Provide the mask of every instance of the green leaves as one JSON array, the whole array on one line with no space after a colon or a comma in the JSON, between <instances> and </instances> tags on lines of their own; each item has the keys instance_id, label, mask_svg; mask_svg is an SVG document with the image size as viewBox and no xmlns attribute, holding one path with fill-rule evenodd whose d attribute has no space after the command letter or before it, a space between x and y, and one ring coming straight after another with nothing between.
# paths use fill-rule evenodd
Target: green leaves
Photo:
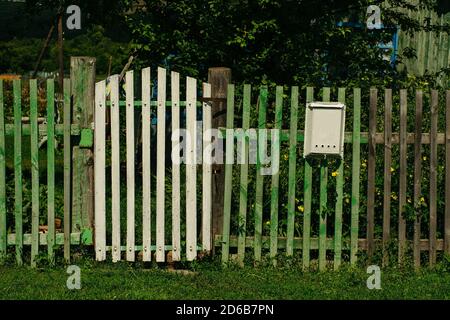
<instances>
[{"instance_id":1,"label":"green leaves","mask_svg":"<svg viewBox=\"0 0 450 320\"><path fill-rule=\"evenodd\" d=\"M174 55L168 66L183 73L194 70L196 74L207 74L207 67L223 65L232 68L234 81L238 82L295 84L299 81L320 86L333 84L339 86L357 85L362 87L372 85L389 85L405 79L405 74L398 74L388 61L383 60L384 51L377 46L381 43L387 43L392 40L392 29L368 31L365 27L366 9L371 2L363 0L355 1L340 0L330 3L324 2L260 0L236 1L212 0L206 2L199 0L181 0L168 2L146 1L146 10L138 10L135 15L126 19L133 36L133 42L141 53L139 65L159 65L170 55ZM405 1L389 0L390 6L382 7L382 19L385 26L401 25L402 30L418 30L423 26L423 22L409 17L401 11L402 8L419 9L409 6ZM354 24L350 27L337 27L337 23L343 20ZM434 2L426 1L424 7L431 8ZM404 50L405 56L411 56L411 50Z\"/></svg>"}]
</instances>

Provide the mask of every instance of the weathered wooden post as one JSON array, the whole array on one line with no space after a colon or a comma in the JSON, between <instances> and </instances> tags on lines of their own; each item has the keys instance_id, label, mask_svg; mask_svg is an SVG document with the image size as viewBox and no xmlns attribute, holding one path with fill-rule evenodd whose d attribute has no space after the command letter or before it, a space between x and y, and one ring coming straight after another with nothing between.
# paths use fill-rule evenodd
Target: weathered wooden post
<instances>
[{"instance_id":1,"label":"weathered wooden post","mask_svg":"<svg viewBox=\"0 0 450 320\"><path fill-rule=\"evenodd\" d=\"M94 120L94 106L96 63L96 59L92 57L71 57L71 89L73 101L73 123L80 126L81 133L80 144L73 147L73 168L72 207L72 232L82 232L82 240L89 241L92 237L92 232L94 224L94 178L93 137L92 125Z\"/></svg>"},{"instance_id":2,"label":"weathered wooden post","mask_svg":"<svg viewBox=\"0 0 450 320\"><path fill-rule=\"evenodd\" d=\"M231 80L232 73L231 69L223 67L215 67L208 70L208 81L211 85L212 111L212 128L226 127L226 107L227 87ZM222 234L223 216L224 188L224 168L223 164L214 164L212 168L213 173L212 176L212 227L211 229L213 245L213 253L214 251L214 243L215 235Z\"/></svg>"}]
</instances>

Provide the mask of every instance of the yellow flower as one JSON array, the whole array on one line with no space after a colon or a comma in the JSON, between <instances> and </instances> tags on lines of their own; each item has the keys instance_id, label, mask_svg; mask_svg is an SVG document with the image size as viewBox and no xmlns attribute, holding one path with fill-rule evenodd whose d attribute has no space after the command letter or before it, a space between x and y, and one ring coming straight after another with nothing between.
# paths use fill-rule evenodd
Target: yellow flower
<instances>
[{"instance_id":1,"label":"yellow flower","mask_svg":"<svg viewBox=\"0 0 450 320\"><path fill-rule=\"evenodd\" d=\"M396 170L395 169L391 167L390 170L391 174L392 173Z\"/></svg>"},{"instance_id":2,"label":"yellow flower","mask_svg":"<svg viewBox=\"0 0 450 320\"><path fill-rule=\"evenodd\" d=\"M367 161L365 158L361 163L362 168L366 168L367 166Z\"/></svg>"},{"instance_id":3,"label":"yellow flower","mask_svg":"<svg viewBox=\"0 0 450 320\"><path fill-rule=\"evenodd\" d=\"M398 200L398 197L396 193L392 193L391 196L392 199L394 200Z\"/></svg>"},{"instance_id":4,"label":"yellow flower","mask_svg":"<svg viewBox=\"0 0 450 320\"><path fill-rule=\"evenodd\" d=\"M423 159L424 161L428 159L427 158L426 156L423 156Z\"/></svg>"},{"instance_id":5,"label":"yellow flower","mask_svg":"<svg viewBox=\"0 0 450 320\"><path fill-rule=\"evenodd\" d=\"M288 160L288 155L286 154L283 156L284 160Z\"/></svg>"},{"instance_id":6,"label":"yellow flower","mask_svg":"<svg viewBox=\"0 0 450 320\"><path fill-rule=\"evenodd\" d=\"M408 203L412 203L412 201L409 197L407 200Z\"/></svg>"},{"instance_id":7,"label":"yellow flower","mask_svg":"<svg viewBox=\"0 0 450 320\"><path fill-rule=\"evenodd\" d=\"M336 172L332 172L332 176L335 177L339 175L338 171L334 171Z\"/></svg>"},{"instance_id":8,"label":"yellow flower","mask_svg":"<svg viewBox=\"0 0 450 320\"><path fill-rule=\"evenodd\" d=\"M420 203L424 203L425 201L424 197L421 197L420 199Z\"/></svg>"},{"instance_id":9,"label":"yellow flower","mask_svg":"<svg viewBox=\"0 0 450 320\"><path fill-rule=\"evenodd\" d=\"M298 209L300 212L304 212L304 208L301 204L299 207L298 205Z\"/></svg>"},{"instance_id":10,"label":"yellow flower","mask_svg":"<svg viewBox=\"0 0 450 320\"><path fill-rule=\"evenodd\" d=\"M350 203L350 199L349 198L345 198L345 201L347 204Z\"/></svg>"},{"instance_id":11,"label":"yellow flower","mask_svg":"<svg viewBox=\"0 0 450 320\"><path fill-rule=\"evenodd\" d=\"M270 225L270 221L269 219L266 223L266 225Z\"/></svg>"}]
</instances>

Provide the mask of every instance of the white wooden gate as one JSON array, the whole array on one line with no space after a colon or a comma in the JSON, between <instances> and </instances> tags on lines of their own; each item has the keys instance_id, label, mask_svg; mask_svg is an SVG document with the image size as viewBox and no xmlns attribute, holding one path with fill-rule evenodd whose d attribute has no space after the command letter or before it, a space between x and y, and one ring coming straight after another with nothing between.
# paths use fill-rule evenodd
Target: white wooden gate
<instances>
[{"instance_id":1,"label":"white wooden gate","mask_svg":"<svg viewBox=\"0 0 450 320\"><path fill-rule=\"evenodd\" d=\"M184 102L180 97L180 73L170 72L170 90L168 86L166 68L157 68L156 99L152 99L151 68L144 68L141 73L141 101L135 100L134 71L126 72L124 87L122 86L118 75L113 75L109 79L98 82L95 89L95 155L95 240L96 260L101 261L106 260L107 252L111 252L113 262L123 259L122 251L126 251L125 257L126 261L135 261L137 252L141 252L143 261L151 261L154 252L157 262L165 262L166 252L172 251L172 261L178 261L184 258L188 261L194 260L197 256L198 251L210 251L212 246L211 231L211 154L202 153L201 170L196 161L198 149L197 112L200 105L202 118L201 138L203 143L201 150L207 150L212 138L209 132L211 125L211 106L207 102L197 103L197 79L186 77ZM180 152L175 152L171 159L166 159L166 148L176 149L181 142L185 143L185 155L188 161L178 164ZM186 115L187 141L181 141L179 134L174 134L181 128L183 109ZM156 153L156 185L152 186L152 174L151 165L152 153ZM140 187L142 191L142 215L137 217L137 192ZM136 241L136 227L139 223L137 219L142 219L142 241ZM211 98L211 86L207 83L203 83L203 98ZM151 117L152 111L156 113L156 138L152 137L152 128ZM125 133L126 159L121 159L121 137ZM122 229L121 222L126 223L125 244L121 241ZM121 165L126 162L126 177L122 178L120 172ZM167 162L172 163L170 179L166 176ZM181 205L183 198L180 193L185 182L185 207ZM121 199L126 195L126 211L121 210ZM121 124L121 108L125 108L125 125ZM167 141L167 133L170 128L173 135L171 145ZM135 119L136 110L141 106L141 119ZM135 180L137 174L142 175L142 183L138 185ZM201 191L201 204L197 205L197 194ZM156 210L152 210L152 198L156 198ZM121 181L126 187L126 194L121 193ZM166 195L171 196L171 206L165 201ZM110 128L110 144L107 140L107 128ZM125 90L124 99L121 99L120 88ZM137 151L141 151L142 159L136 159ZM172 226L166 226L166 218L170 218ZM171 128L165 124L170 115ZM135 166L141 162L143 167L140 171ZM109 107L110 119L107 124L107 111ZM107 160L111 174L107 176ZM185 232L182 236L182 219ZM201 219L201 229L196 227ZM157 227L151 229L154 221ZM166 98L170 91L170 101ZM169 183L172 191L167 191ZM197 187L197 180L201 186Z\"/></svg>"}]
</instances>

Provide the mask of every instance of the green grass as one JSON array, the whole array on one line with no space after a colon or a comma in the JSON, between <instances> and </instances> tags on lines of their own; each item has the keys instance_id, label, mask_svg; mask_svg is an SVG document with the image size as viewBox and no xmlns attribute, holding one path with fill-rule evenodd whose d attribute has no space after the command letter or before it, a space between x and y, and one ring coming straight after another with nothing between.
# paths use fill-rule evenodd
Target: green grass
<instances>
[{"instance_id":1,"label":"green grass","mask_svg":"<svg viewBox=\"0 0 450 320\"><path fill-rule=\"evenodd\" d=\"M9 267L0 267L0 299L183 299L338 299L450 299L450 272L423 271L418 273L395 270L382 270L382 290L369 290L366 286L368 275L361 269L319 273L304 273L291 269L279 270L265 267L240 269L231 267L224 269L214 264L197 268L194 275L180 275L153 267L149 269L139 268L124 263L116 264L80 264L81 272L81 290L69 290L65 287L68 276L65 268L45 269L37 269Z\"/></svg>"}]
</instances>

